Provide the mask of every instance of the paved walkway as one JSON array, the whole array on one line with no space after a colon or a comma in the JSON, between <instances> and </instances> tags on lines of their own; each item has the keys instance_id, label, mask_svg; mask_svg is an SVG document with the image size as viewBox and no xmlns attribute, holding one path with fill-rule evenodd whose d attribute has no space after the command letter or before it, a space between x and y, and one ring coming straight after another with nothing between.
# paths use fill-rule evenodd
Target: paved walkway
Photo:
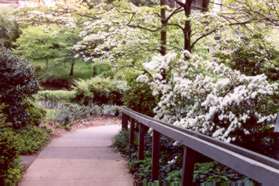
<instances>
[{"instance_id":1,"label":"paved walkway","mask_svg":"<svg viewBox=\"0 0 279 186\"><path fill-rule=\"evenodd\" d=\"M105 126L101 126L84 129L80 129L74 132L66 134L59 138L55 139L42 151L38 157L27 170L22 181L19 185L22 186L133 186L133 179L129 174L127 168L127 164L118 153L113 152L110 146L112 143L112 138L120 130L120 126L116 125L107 125Z\"/></svg>"}]
</instances>

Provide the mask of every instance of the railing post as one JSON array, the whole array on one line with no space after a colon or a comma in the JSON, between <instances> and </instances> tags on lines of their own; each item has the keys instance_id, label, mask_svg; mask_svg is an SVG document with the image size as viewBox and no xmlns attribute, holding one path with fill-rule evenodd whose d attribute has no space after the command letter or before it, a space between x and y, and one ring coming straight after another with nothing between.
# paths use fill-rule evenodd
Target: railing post
<instances>
[{"instance_id":1,"label":"railing post","mask_svg":"<svg viewBox=\"0 0 279 186\"><path fill-rule=\"evenodd\" d=\"M128 130L128 118L123 112L122 115L122 130Z\"/></svg>"},{"instance_id":2,"label":"railing post","mask_svg":"<svg viewBox=\"0 0 279 186\"><path fill-rule=\"evenodd\" d=\"M138 159L140 160L144 160L144 148L145 142L144 142L145 140L144 139L146 131L146 127L142 124L139 123L139 137L138 152Z\"/></svg>"},{"instance_id":3,"label":"railing post","mask_svg":"<svg viewBox=\"0 0 279 186\"><path fill-rule=\"evenodd\" d=\"M196 163L197 159L197 154L194 150L190 149L192 148L184 147L183 164L182 181L181 185L184 186L192 186L194 185L193 180L194 164Z\"/></svg>"},{"instance_id":4,"label":"railing post","mask_svg":"<svg viewBox=\"0 0 279 186\"><path fill-rule=\"evenodd\" d=\"M264 185L260 183L255 181L255 183L254 181L255 186L262 186Z\"/></svg>"},{"instance_id":5,"label":"railing post","mask_svg":"<svg viewBox=\"0 0 279 186\"><path fill-rule=\"evenodd\" d=\"M134 144L135 136L135 122L132 118L131 121L130 127L129 140L129 144L130 150L131 148Z\"/></svg>"},{"instance_id":6,"label":"railing post","mask_svg":"<svg viewBox=\"0 0 279 186\"><path fill-rule=\"evenodd\" d=\"M159 168L160 152L160 133L154 130L153 129L152 144L152 180L154 181L159 179L160 167Z\"/></svg>"}]
</instances>

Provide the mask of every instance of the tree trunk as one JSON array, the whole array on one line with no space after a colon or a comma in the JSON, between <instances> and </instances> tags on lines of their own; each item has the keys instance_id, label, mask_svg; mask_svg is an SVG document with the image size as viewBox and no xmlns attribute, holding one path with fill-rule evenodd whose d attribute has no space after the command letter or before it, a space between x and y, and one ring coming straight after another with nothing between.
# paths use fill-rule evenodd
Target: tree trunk
<instances>
[{"instance_id":1,"label":"tree trunk","mask_svg":"<svg viewBox=\"0 0 279 186\"><path fill-rule=\"evenodd\" d=\"M74 68L75 62L72 62L71 65L70 74L69 75L70 77L74 76Z\"/></svg>"},{"instance_id":2,"label":"tree trunk","mask_svg":"<svg viewBox=\"0 0 279 186\"><path fill-rule=\"evenodd\" d=\"M209 9L209 0L202 0L202 12L207 12Z\"/></svg>"},{"instance_id":3,"label":"tree trunk","mask_svg":"<svg viewBox=\"0 0 279 186\"><path fill-rule=\"evenodd\" d=\"M191 13L191 9L192 1L194 0L187 0L185 4L185 5L184 9L185 15L187 19L185 22L183 31L184 37L184 50L189 50L187 51L191 52L191 31L192 33L191 26L191 21L189 20Z\"/></svg>"},{"instance_id":4,"label":"tree trunk","mask_svg":"<svg viewBox=\"0 0 279 186\"><path fill-rule=\"evenodd\" d=\"M49 65L49 60L50 59L46 58L46 66L45 67L47 72Z\"/></svg>"},{"instance_id":5,"label":"tree trunk","mask_svg":"<svg viewBox=\"0 0 279 186\"><path fill-rule=\"evenodd\" d=\"M167 27L166 14L166 7L165 9L166 4L166 0L160 0L161 10L161 26L162 28L160 34L160 51L161 55L166 55L167 49L166 47L167 43L167 29L166 31Z\"/></svg>"}]
</instances>

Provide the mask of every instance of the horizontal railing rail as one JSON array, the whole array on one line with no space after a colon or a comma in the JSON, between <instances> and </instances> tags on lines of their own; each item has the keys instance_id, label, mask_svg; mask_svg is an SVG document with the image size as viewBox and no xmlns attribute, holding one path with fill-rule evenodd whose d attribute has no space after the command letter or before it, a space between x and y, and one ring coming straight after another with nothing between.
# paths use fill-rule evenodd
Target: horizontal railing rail
<instances>
[{"instance_id":1,"label":"horizontal railing rail","mask_svg":"<svg viewBox=\"0 0 279 186\"><path fill-rule=\"evenodd\" d=\"M184 146L183 169L181 185L186 186L193 185L193 173L194 165L197 160L198 154L201 154L210 158L256 181L259 185L270 186L274 186L279 185L279 161L246 149L239 147L235 145L226 143L204 135L188 130L183 129L157 120L153 118L124 107L123 106L120 110L122 114L122 126L123 130L127 130L130 125L130 140L129 138L130 145L133 145L135 134L135 125L139 125L139 133L138 156L139 160L144 159L144 136L148 128L152 128L153 135L152 136L152 179L157 181L159 174L159 159L160 135L163 135L177 141Z\"/></svg>"}]
</instances>

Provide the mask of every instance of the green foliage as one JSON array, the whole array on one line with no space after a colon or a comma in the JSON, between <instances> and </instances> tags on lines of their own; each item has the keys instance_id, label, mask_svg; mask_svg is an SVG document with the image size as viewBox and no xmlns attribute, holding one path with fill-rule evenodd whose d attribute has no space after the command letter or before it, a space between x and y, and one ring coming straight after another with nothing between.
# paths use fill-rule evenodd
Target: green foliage
<instances>
[{"instance_id":1,"label":"green foliage","mask_svg":"<svg viewBox=\"0 0 279 186\"><path fill-rule=\"evenodd\" d=\"M92 77L98 76L105 77L111 77L113 76L112 71L112 65L109 63L93 63L92 72L93 70L92 75Z\"/></svg>"},{"instance_id":2,"label":"green foliage","mask_svg":"<svg viewBox=\"0 0 279 186\"><path fill-rule=\"evenodd\" d=\"M39 91L37 95L36 93L36 100L48 101L55 102L70 102L74 99L75 95L75 91L61 90L45 90L43 91Z\"/></svg>"},{"instance_id":3,"label":"green foliage","mask_svg":"<svg viewBox=\"0 0 279 186\"><path fill-rule=\"evenodd\" d=\"M74 89L76 92L76 97L75 99L80 103L87 105L92 104L96 104L100 105L105 104L114 104L118 105L122 104L122 99L125 91L127 91L128 87L125 81L114 80L106 78L97 77L86 80L82 80L76 81L76 85L75 85Z\"/></svg>"},{"instance_id":4,"label":"green foliage","mask_svg":"<svg viewBox=\"0 0 279 186\"><path fill-rule=\"evenodd\" d=\"M54 59L52 59L47 69L46 68L46 62L44 61L32 61L31 63L34 69L36 76L40 81L40 85L45 89L71 89L71 88L73 84L74 80L81 79L90 79L92 76L93 71L91 63L86 63L82 61L79 60L75 61L74 66L74 72L73 76L69 76L69 72L71 71L71 65L68 61L62 62L60 60Z\"/></svg>"},{"instance_id":5,"label":"green foliage","mask_svg":"<svg viewBox=\"0 0 279 186\"><path fill-rule=\"evenodd\" d=\"M59 51L60 47L62 47L63 46L58 43L57 42L57 35L60 29L56 26L52 26L48 27L44 26L31 26L24 29L22 34L20 38L16 41L17 48L15 52L20 55L25 57L26 59L33 60L38 60L43 59L47 60L61 55Z\"/></svg>"},{"instance_id":6,"label":"green foliage","mask_svg":"<svg viewBox=\"0 0 279 186\"><path fill-rule=\"evenodd\" d=\"M1 103L0 108L0 159L0 185L16 185L17 181L21 178L21 168L17 160L18 156L18 154L16 146L14 134L12 130L6 127L6 118L4 113L3 115L3 111L4 107Z\"/></svg>"},{"instance_id":7,"label":"green foliage","mask_svg":"<svg viewBox=\"0 0 279 186\"><path fill-rule=\"evenodd\" d=\"M169 183L180 183L181 179L181 171L179 170L174 170L170 172L169 172L167 176L166 181Z\"/></svg>"},{"instance_id":8,"label":"green foliage","mask_svg":"<svg viewBox=\"0 0 279 186\"><path fill-rule=\"evenodd\" d=\"M30 154L38 151L39 150L48 142L49 138L49 132L45 129L33 126L29 126L29 127L15 131L14 135L15 137L15 144L17 149L20 154Z\"/></svg>"},{"instance_id":9,"label":"green foliage","mask_svg":"<svg viewBox=\"0 0 279 186\"><path fill-rule=\"evenodd\" d=\"M64 58L71 57L71 46L78 40L78 36L74 29L72 32L71 30L54 25L49 25L47 26L30 26L24 29L22 34L20 38L18 39L16 43L18 47L15 52L28 59L32 61L41 60L45 60L57 58Z\"/></svg>"},{"instance_id":10,"label":"green foliage","mask_svg":"<svg viewBox=\"0 0 279 186\"><path fill-rule=\"evenodd\" d=\"M129 91L126 92L124 96L124 105L125 105L130 108L141 113L152 116L154 115L153 111L153 107L154 109L156 105L156 100L154 96L153 97L152 92L149 86L145 84L141 83L134 83L129 90Z\"/></svg>"},{"instance_id":11,"label":"green foliage","mask_svg":"<svg viewBox=\"0 0 279 186\"><path fill-rule=\"evenodd\" d=\"M45 121L55 121L55 118L56 120L58 113L59 115L59 111L55 109L45 109L46 113Z\"/></svg>"},{"instance_id":12,"label":"green foliage","mask_svg":"<svg viewBox=\"0 0 279 186\"><path fill-rule=\"evenodd\" d=\"M6 18L8 17L6 16L0 15L0 46L8 48L12 48L13 47L13 43L19 36L21 32L20 31L18 24L14 20Z\"/></svg>"},{"instance_id":13,"label":"green foliage","mask_svg":"<svg viewBox=\"0 0 279 186\"><path fill-rule=\"evenodd\" d=\"M132 67L134 68L122 68L118 69L120 68L115 69L114 78L116 79L123 80L127 81L128 85L131 86L135 83L136 83L136 80L139 75L143 73L142 72L141 70L137 70L137 67Z\"/></svg>"},{"instance_id":14,"label":"green foliage","mask_svg":"<svg viewBox=\"0 0 279 186\"><path fill-rule=\"evenodd\" d=\"M129 147L128 143L129 135L128 131L124 131L124 130L122 131L115 136L113 143L113 147L115 148L121 153L125 155L128 155L129 151Z\"/></svg>"},{"instance_id":15,"label":"green foliage","mask_svg":"<svg viewBox=\"0 0 279 186\"><path fill-rule=\"evenodd\" d=\"M73 44L77 42L79 38L78 33L78 29L70 29L66 27L60 27L57 25L44 25L40 26L30 26L24 29L23 28L23 33L16 43L17 47L14 52L29 60L36 64L37 63L43 62L45 66L37 65L36 68L36 72L40 77L49 76L48 73L49 68L53 70L62 63L69 65L67 75L67 77L73 77L75 72L74 68L76 63L80 62L80 60L75 58L72 49Z\"/></svg>"},{"instance_id":16,"label":"green foliage","mask_svg":"<svg viewBox=\"0 0 279 186\"><path fill-rule=\"evenodd\" d=\"M150 154L151 153L145 153L145 159L143 160L134 161L134 163L137 164L133 166L137 166L137 171L135 175L137 179L143 180L145 179L150 180L151 172L151 164L152 158Z\"/></svg>"},{"instance_id":17,"label":"green foliage","mask_svg":"<svg viewBox=\"0 0 279 186\"><path fill-rule=\"evenodd\" d=\"M221 62L225 63L233 68L238 70L247 75L253 75L266 74L269 79L274 81L279 80L279 50L269 42L265 38L265 33L258 33L248 34L242 33L243 36L239 39L231 38L233 39L228 39L224 42L222 42L221 49L217 52L216 56L221 60Z\"/></svg>"},{"instance_id":18,"label":"green foliage","mask_svg":"<svg viewBox=\"0 0 279 186\"><path fill-rule=\"evenodd\" d=\"M38 126L44 118L46 115L46 111L42 108L39 106L34 102L30 100L27 100L25 104L26 110L28 114L28 121L27 121L29 125L34 126Z\"/></svg>"},{"instance_id":19,"label":"green foliage","mask_svg":"<svg viewBox=\"0 0 279 186\"><path fill-rule=\"evenodd\" d=\"M11 52L5 49L1 49L0 60L0 101L6 104L5 114L7 112L8 121L13 123L14 127L18 128L26 125L29 118L26 108L24 100L31 96L38 91L38 83L35 78L31 66L27 62L22 60L11 54Z\"/></svg>"},{"instance_id":20,"label":"green foliage","mask_svg":"<svg viewBox=\"0 0 279 186\"><path fill-rule=\"evenodd\" d=\"M20 159L18 158L14 160L10 167L7 171L6 177L5 178L5 182L4 180L5 184L3 185L12 186L16 186L19 181L20 181L22 177L23 169L22 165L20 163Z\"/></svg>"}]
</instances>

